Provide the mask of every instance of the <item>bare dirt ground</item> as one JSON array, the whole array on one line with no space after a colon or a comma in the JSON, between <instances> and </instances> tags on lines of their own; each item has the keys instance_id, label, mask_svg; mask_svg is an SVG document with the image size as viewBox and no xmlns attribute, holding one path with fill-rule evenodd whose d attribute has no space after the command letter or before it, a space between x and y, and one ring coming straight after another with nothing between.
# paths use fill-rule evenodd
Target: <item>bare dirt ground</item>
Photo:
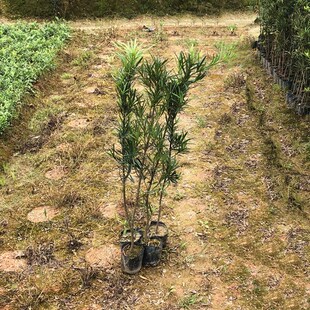
<instances>
[{"instance_id":1,"label":"bare dirt ground","mask_svg":"<svg viewBox=\"0 0 310 310\"><path fill-rule=\"evenodd\" d=\"M223 27L235 24L239 27L244 27L251 26L258 15L254 13L252 14L246 13L242 14L240 13L238 14L224 14L220 16L216 17L208 17L204 16L200 17L189 15L178 16L172 17L141 16L129 21L126 19L110 19L106 20L102 19L96 22L92 21L84 21L70 22L70 25L75 28L88 31L92 31L96 29L106 29L112 27L131 29L140 28L141 25L156 26L162 23L166 26L171 27L176 27L199 26L197 27L206 26L211 27L209 26Z\"/></svg>"},{"instance_id":2,"label":"bare dirt ground","mask_svg":"<svg viewBox=\"0 0 310 310\"><path fill-rule=\"evenodd\" d=\"M0 262L0 309L135 309L139 310L158 309L309 309L310 292L309 281L309 217L310 183L309 158L306 152L309 132L309 119L297 116L286 108L284 95L260 67L248 37L258 34L258 26L252 23L256 16L244 14L212 18L181 17L159 19L147 17L127 21L123 20L70 22L74 30L72 41L61 54L58 69L42 78L38 83L36 96L27 99L25 116L17 121L11 131L1 138L0 149L5 159L0 177L0 253L8 253L0 257L9 263ZM215 44L222 42L235 45L235 58L211 70L207 78L192 89L189 96L189 105L181 117L180 125L189 131L191 140L189 153L181 158L181 181L166 195L164 220L169 227L169 241L160 265L153 268L145 268L135 276L124 275L120 270L118 240L123 221L121 214L118 174L107 152L115 140L114 133L116 122L116 100L112 75L120 64L114 54L114 41L125 41L135 37L149 49L151 53L169 58L172 66L175 54L193 44L210 56L216 52ZM28 220L30 211L42 206L49 206L54 214L50 217L44 213L44 221L34 222ZM143 24L156 27L156 31L149 33L140 31ZM231 35L229 28L232 24L237 26L236 35Z\"/></svg>"}]
</instances>

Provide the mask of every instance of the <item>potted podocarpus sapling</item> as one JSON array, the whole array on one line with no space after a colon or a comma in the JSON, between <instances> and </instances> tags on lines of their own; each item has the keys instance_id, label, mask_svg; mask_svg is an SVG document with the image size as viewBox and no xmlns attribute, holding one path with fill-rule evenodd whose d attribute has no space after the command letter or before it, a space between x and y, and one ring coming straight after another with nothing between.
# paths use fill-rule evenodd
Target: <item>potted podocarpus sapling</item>
<instances>
[{"instance_id":1,"label":"potted podocarpus sapling","mask_svg":"<svg viewBox=\"0 0 310 310\"><path fill-rule=\"evenodd\" d=\"M153 141L153 147L148 157L148 161L146 166L147 172L144 176L146 187L142 202L146 209L146 218L145 239L146 245L144 257L144 264L149 265L155 265L159 262L160 254L160 245L156 251L155 240L160 240L161 246L165 246L167 241L168 231L166 225L160 221L162 212L164 192L169 185L178 181L179 175L177 172L178 165L177 156L186 152L188 143L187 132L178 130L178 116L187 103L186 96L191 85L204 78L209 68L218 63L220 59L219 55L215 56L207 66L206 61L206 57L202 57L193 47L188 54L181 52L177 59L178 72L175 74L166 70L166 61L162 61L158 58L152 59L151 63L145 62L139 70L142 82L147 90L147 94L148 102L153 102L157 108L156 113L152 115L151 121L146 123L152 124L151 128L147 126L142 127L148 130L144 134L150 136L150 140ZM159 196L157 221L151 221L152 210L152 206L150 202L152 194Z\"/></svg>"},{"instance_id":2,"label":"potted podocarpus sapling","mask_svg":"<svg viewBox=\"0 0 310 310\"><path fill-rule=\"evenodd\" d=\"M152 214L152 202L150 198L155 195L158 190L160 172L161 168L161 163L166 159L166 137L167 127L165 119L165 109L166 86L169 79L169 74L166 67L167 60L163 60L153 57L150 61L145 61L141 66L139 70L140 76L140 81L144 87L145 92L144 97L144 115L141 115L140 120L141 131L143 136L143 151L141 155L141 164L137 169L139 189L142 184L142 191L137 196L137 203L144 207L145 215L145 231L144 240L145 246L144 265L156 265L159 260L162 248L162 240L155 238L149 238L148 232Z\"/></svg>"},{"instance_id":3,"label":"potted podocarpus sapling","mask_svg":"<svg viewBox=\"0 0 310 310\"><path fill-rule=\"evenodd\" d=\"M158 216L156 221L151 221L148 229L148 233L151 238L155 236L161 239L164 248L166 244L168 235L168 230L165 224L159 220L161 219L163 204L163 197L166 189L173 183L177 183L179 176L177 171L178 165L177 156L186 152L188 143L187 132L178 130L178 116L183 110L186 104L186 96L189 89L190 85L202 79L206 74L207 70L206 61L206 57L200 57L198 53L192 47L190 53L186 54L182 51L177 58L178 69L178 73L170 75L166 84L165 89L166 96L164 100L165 114L165 137L166 143L164 144L165 150L161 150L165 155L160 163L161 167L159 181L159 185Z\"/></svg>"},{"instance_id":4,"label":"potted podocarpus sapling","mask_svg":"<svg viewBox=\"0 0 310 310\"><path fill-rule=\"evenodd\" d=\"M146 253L145 258L146 264L157 265L160 255L163 239L150 232L154 198L159 197L159 210L158 219L155 226L158 233L162 211L162 202L165 189L172 183L176 183L178 179L177 168L177 155L185 152L188 140L186 132L179 132L177 126L179 114L186 104L186 95L189 89L190 85L202 79L206 74L208 69L219 61L219 55L215 56L210 63L206 66L206 57L202 57L192 49L189 54L181 53L178 58L178 73L173 73L167 70L167 61L152 57L150 61L142 61L142 53L135 41L127 44L120 44L121 51L119 54L123 67L116 76L116 83L120 120L118 130L119 147L113 147L110 153L118 163L120 168L122 184L122 197L127 222L129 226L130 236L130 245L124 245L122 254L123 270L129 273L136 273L141 266L129 271L125 263L135 260L135 256L138 245L135 241L136 221L137 210L145 210L145 231L144 240ZM135 87L138 82L137 75L145 91L140 96ZM134 199L127 197L127 192L135 192ZM155 260L149 255L148 249L155 253ZM126 185L130 179L130 187Z\"/></svg>"},{"instance_id":5,"label":"potted podocarpus sapling","mask_svg":"<svg viewBox=\"0 0 310 310\"><path fill-rule=\"evenodd\" d=\"M133 84L137 73L137 69L142 59L142 51L134 40L127 44L118 43L119 52L117 53L121 61L122 66L115 76L119 121L117 130L118 146L113 146L109 153L116 161L119 167L121 183L122 183L122 203L124 208L127 225L129 226L130 238L129 242L124 242L122 246L122 270L127 273L132 274L137 273L141 268L144 249L143 245L139 241L140 237L137 238L136 222L135 215L137 206L132 204L130 199L127 195L128 191L128 180L132 178L133 169L136 164L136 160L139 147L140 133L135 118L135 111L140 99Z\"/></svg>"}]
</instances>

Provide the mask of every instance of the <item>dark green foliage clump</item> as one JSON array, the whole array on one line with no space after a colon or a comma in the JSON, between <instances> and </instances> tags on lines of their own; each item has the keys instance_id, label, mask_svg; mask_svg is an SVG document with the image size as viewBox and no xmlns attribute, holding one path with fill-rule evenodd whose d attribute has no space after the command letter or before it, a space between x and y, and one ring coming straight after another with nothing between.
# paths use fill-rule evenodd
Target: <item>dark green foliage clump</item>
<instances>
[{"instance_id":1,"label":"dark green foliage clump","mask_svg":"<svg viewBox=\"0 0 310 310\"><path fill-rule=\"evenodd\" d=\"M237 10L244 9L256 2L255 0L234 0L230 1L226 0L168 0L164 1L148 0L96 0L92 1L84 0L26 0L1 0L5 3L8 14L26 17L37 17L44 18L56 16L68 18L79 17L101 17L117 15L130 18L140 14L145 14L147 13L159 15L172 14L183 12L188 12L198 14L210 14L219 13L223 10L232 9Z\"/></svg>"},{"instance_id":2,"label":"dark green foliage clump","mask_svg":"<svg viewBox=\"0 0 310 310\"><path fill-rule=\"evenodd\" d=\"M288 96L295 98L299 113L304 114L310 112L310 14L310 6L308 0L289 0L285 1L279 0L262 0L260 4L261 36L260 34L261 51L280 77L288 83L289 92Z\"/></svg>"}]
</instances>

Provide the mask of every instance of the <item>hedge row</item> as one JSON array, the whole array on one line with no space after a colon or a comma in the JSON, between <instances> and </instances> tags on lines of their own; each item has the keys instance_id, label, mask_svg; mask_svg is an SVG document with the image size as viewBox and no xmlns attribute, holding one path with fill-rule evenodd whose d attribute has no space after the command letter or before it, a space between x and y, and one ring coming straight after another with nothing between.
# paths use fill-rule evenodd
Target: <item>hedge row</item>
<instances>
[{"instance_id":1,"label":"hedge row","mask_svg":"<svg viewBox=\"0 0 310 310\"><path fill-rule=\"evenodd\" d=\"M303 111L303 114L310 112L310 5L309 0L260 0L261 32L259 46L263 55L271 65L278 75L289 85L288 94L288 102L293 102L298 111Z\"/></svg>"},{"instance_id":2,"label":"hedge row","mask_svg":"<svg viewBox=\"0 0 310 310\"><path fill-rule=\"evenodd\" d=\"M82 17L102 17L115 15L128 17L132 17L139 14L151 13L160 15L163 14L172 14L180 12L189 12L198 14L217 13L226 9L243 9L257 2L256 0L94 0L92 1L86 0L1 0L4 4L6 13L12 15L22 17L36 17L47 18L55 16L67 18Z\"/></svg>"},{"instance_id":3,"label":"hedge row","mask_svg":"<svg viewBox=\"0 0 310 310\"><path fill-rule=\"evenodd\" d=\"M56 55L70 35L68 25L53 22L45 24L31 23L19 23L11 25L0 25L0 125L0 135L17 113L23 97L26 93L32 90L33 84L41 74L54 67L54 59Z\"/></svg>"}]
</instances>

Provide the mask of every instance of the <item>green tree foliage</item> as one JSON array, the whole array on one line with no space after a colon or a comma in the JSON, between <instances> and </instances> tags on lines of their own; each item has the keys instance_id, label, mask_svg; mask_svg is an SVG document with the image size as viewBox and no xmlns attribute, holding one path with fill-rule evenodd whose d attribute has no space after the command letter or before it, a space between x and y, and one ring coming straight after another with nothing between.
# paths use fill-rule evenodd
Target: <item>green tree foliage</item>
<instances>
[{"instance_id":1,"label":"green tree foliage","mask_svg":"<svg viewBox=\"0 0 310 310\"><path fill-rule=\"evenodd\" d=\"M6 128L15 114L24 94L32 89L32 85L43 72L53 67L53 61L56 54L62 46L64 42L69 36L69 29L65 24L53 22L41 25L37 23L20 23L13 25L0 25L0 61L1 65L0 70L0 133Z\"/></svg>"},{"instance_id":2,"label":"green tree foliage","mask_svg":"<svg viewBox=\"0 0 310 310\"><path fill-rule=\"evenodd\" d=\"M310 24L310 7L309 0L260 0L261 35L261 39L267 59L271 62L273 66L277 68L277 73L285 79L289 79L292 83L291 90L298 99L300 105L306 108L310 108Z\"/></svg>"},{"instance_id":3,"label":"green tree foliage","mask_svg":"<svg viewBox=\"0 0 310 310\"><path fill-rule=\"evenodd\" d=\"M34 17L39 17L43 18L57 16L68 18L77 17L101 17L113 15L118 15L128 17L132 17L139 14L151 13L152 14L172 14L180 12L189 12L197 14L211 14L218 13L226 9L232 9L236 10L244 9L253 4L257 0L94 0L92 1L84 0L0 0L6 4L7 12L12 15Z\"/></svg>"}]
</instances>

